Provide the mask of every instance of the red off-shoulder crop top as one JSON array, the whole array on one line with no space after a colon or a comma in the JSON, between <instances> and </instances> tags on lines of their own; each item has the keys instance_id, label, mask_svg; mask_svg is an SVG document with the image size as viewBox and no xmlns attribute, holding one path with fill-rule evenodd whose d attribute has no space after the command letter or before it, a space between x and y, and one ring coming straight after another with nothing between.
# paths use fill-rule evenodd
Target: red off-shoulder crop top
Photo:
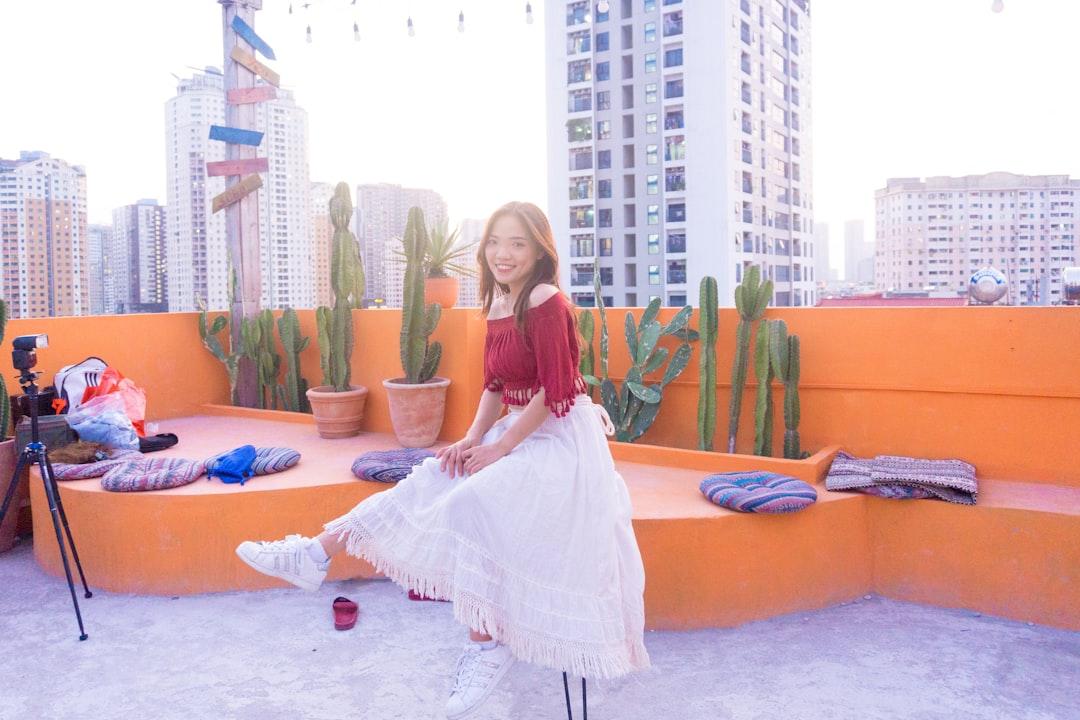
<instances>
[{"instance_id":1,"label":"red off-shoulder crop top","mask_svg":"<svg viewBox=\"0 0 1080 720\"><path fill-rule=\"evenodd\" d=\"M545 405L558 417L564 416L573 404L575 396L589 390L579 371L580 350L576 333L572 307L561 293L556 293L542 303L526 310L525 334L518 331L514 315L488 320L484 356L484 389L502 392L503 404L524 406L542 386L545 392Z\"/></svg>"}]
</instances>

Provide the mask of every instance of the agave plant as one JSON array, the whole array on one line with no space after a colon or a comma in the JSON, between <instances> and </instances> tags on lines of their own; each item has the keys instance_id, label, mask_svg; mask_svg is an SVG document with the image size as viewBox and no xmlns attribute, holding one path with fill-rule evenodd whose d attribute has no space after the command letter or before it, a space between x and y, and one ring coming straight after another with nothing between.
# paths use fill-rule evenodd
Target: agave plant
<instances>
[{"instance_id":1,"label":"agave plant","mask_svg":"<svg viewBox=\"0 0 1080 720\"><path fill-rule=\"evenodd\" d=\"M448 222L444 221L430 228L428 248L424 260L425 275L429 278L439 278L448 277L448 270L463 276L474 276L476 272L471 263L462 262L475 251L476 241L459 244L460 234L459 227L450 232Z\"/></svg>"}]
</instances>

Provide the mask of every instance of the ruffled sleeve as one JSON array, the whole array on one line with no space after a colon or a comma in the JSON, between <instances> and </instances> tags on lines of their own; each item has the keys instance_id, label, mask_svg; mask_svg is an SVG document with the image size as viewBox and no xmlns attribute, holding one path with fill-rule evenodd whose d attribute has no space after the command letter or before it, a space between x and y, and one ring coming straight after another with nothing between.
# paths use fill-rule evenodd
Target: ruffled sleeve
<instances>
[{"instance_id":1,"label":"ruffled sleeve","mask_svg":"<svg viewBox=\"0 0 1080 720\"><path fill-rule=\"evenodd\" d=\"M492 335L489 331L486 336L483 363L483 373L484 389L497 392L502 391L503 385L502 381L496 377L492 368L493 353L492 342Z\"/></svg>"},{"instance_id":2,"label":"ruffled sleeve","mask_svg":"<svg viewBox=\"0 0 1080 720\"><path fill-rule=\"evenodd\" d=\"M578 369L580 353L574 326L574 318L571 310L563 299L560 297L544 304L530 317L526 328L529 345L534 355L537 372L535 392L542 386L545 392L545 405L558 417L564 416L573 404L575 395L584 391L585 387Z\"/></svg>"}]
</instances>

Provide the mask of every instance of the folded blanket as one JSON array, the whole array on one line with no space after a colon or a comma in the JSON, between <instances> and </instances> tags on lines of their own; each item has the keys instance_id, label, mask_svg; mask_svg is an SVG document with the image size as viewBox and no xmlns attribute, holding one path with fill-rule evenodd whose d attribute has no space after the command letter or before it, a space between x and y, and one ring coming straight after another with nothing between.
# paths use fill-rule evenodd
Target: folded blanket
<instances>
[{"instance_id":1,"label":"folded blanket","mask_svg":"<svg viewBox=\"0 0 1080 720\"><path fill-rule=\"evenodd\" d=\"M871 459L860 459L841 451L834 460L826 478L826 489L832 491L851 490L888 498L907 499L936 498L960 504L972 505L976 504L978 487L974 466L960 460L929 460L898 456L881 455Z\"/></svg>"}]
</instances>

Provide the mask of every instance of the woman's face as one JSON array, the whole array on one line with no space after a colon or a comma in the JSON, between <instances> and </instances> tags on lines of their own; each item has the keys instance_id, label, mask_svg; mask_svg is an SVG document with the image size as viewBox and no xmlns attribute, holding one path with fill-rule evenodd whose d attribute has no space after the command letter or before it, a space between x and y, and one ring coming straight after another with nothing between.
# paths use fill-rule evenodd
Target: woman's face
<instances>
[{"instance_id":1,"label":"woman's face","mask_svg":"<svg viewBox=\"0 0 1080 720\"><path fill-rule=\"evenodd\" d=\"M542 257L542 252L534 241L530 239L522 222L515 215L507 213L497 219L493 225L490 235L485 240L485 259L497 282L509 286L513 289L522 287L531 276L536 264Z\"/></svg>"}]
</instances>

